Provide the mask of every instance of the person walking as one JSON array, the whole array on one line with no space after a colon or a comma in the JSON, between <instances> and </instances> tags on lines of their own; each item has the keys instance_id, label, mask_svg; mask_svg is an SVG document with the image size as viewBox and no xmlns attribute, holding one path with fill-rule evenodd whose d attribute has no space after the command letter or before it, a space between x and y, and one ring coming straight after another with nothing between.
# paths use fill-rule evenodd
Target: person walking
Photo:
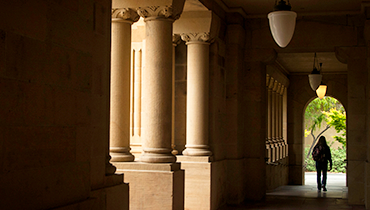
<instances>
[{"instance_id":1,"label":"person walking","mask_svg":"<svg viewBox=\"0 0 370 210\"><path fill-rule=\"evenodd\" d=\"M332 168L332 161L330 148L327 144L325 136L321 136L318 142L314 148L312 154L312 156L316 163L317 177L317 185L318 191L322 191L321 190L322 187L323 191L327 191L326 184L327 180L328 162L329 160L330 166L329 172ZM322 174L322 181L321 178L321 172Z\"/></svg>"}]
</instances>

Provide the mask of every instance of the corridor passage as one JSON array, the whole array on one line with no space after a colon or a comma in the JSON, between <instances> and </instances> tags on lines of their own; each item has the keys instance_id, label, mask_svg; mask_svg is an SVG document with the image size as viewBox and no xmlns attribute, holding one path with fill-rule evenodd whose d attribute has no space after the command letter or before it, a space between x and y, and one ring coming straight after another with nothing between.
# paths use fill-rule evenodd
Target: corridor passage
<instances>
[{"instance_id":1,"label":"corridor passage","mask_svg":"<svg viewBox=\"0 0 370 210\"><path fill-rule=\"evenodd\" d=\"M328 174L327 192L318 192L316 186L316 172L309 172L305 174L306 179L304 186L296 186L290 185L286 186L282 186L272 191L267 193L265 201L259 202L246 202L237 206L225 206L219 210L247 210L245 209L256 210L260 209L269 210L339 210L343 209L350 210L365 210L365 206L356 206L348 205L348 189L346 186L346 174Z\"/></svg>"}]
</instances>

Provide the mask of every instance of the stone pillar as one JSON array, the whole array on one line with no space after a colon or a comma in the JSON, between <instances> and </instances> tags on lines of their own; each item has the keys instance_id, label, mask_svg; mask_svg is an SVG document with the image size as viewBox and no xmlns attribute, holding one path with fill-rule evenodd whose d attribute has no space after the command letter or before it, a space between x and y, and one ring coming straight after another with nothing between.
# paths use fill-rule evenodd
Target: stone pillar
<instances>
[{"instance_id":1,"label":"stone pillar","mask_svg":"<svg viewBox=\"0 0 370 210\"><path fill-rule=\"evenodd\" d=\"M187 60L188 65L187 78L188 83L187 86L187 110L186 114L187 118L187 139L186 148L183 153L184 155L193 156L209 156L213 154L209 149L208 141L209 125L209 43L207 42L209 39L209 33L190 33L188 34L182 34L181 37L186 43L188 47Z\"/></svg>"},{"instance_id":2,"label":"stone pillar","mask_svg":"<svg viewBox=\"0 0 370 210\"><path fill-rule=\"evenodd\" d=\"M268 109L270 110L269 115L269 127L268 125L269 133L269 137L268 135L269 140L269 144L271 152L270 161L270 162L274 162L275 161L276 151L274 147L273 136L273 96L274 78L272 77L270 77L269 85L268 100L269 100Z\"/></svg>"},{"instance_id":3,"label":"stone pillar","mask_svg":"<svg viewBox=\"0 0 370 210\"><path fill-rule=\"evenodd\" d=\"M247 49L245 50L244 65L246 70L243 75L240 75L240 78L243 83L241 84L244 92L243 97L243 104L248 110L247 119L244 121L245 125L245 138L251 146L245 148L246 160L244 167L247 172L250 170L254 173L244 173L246 189L250 189L245 192L245 199L254 200L262 199L266 194L266 177L265 150L266 128L266 122L267 118L266 113L267 102L266 89L266 64L275 58L276 53L274 51L265 49Z\"/></svg>"},{"instance_id":4,"label":"stone pillar","mask_svg":"<svg viewBox=\"0 0 370 210\"><path fill-rule=\"evenodd\" d=\"M284 84L283 86L282 84L279 95L279 108L280 114L279 113L280 118L279 121L279 134L280 140L282 147L282 154L281 158L285 158L286 156L286 147L283 135L283 113L284 115L283 108L283 96L285 88Z\"/></svg>"},{"instance_id":5,"label":"stone pillar","mask_svg":"<svg viewBox=\"0 0 370 210\"><path fill-rule=\"evenodd\" d=\"M133 97L133 120L132 125L133 129L132 134L134 136L141 136L141 92L142 88L141 84L142 70L142 64L141 66L142 60L142 51L143 50L139 49L138 50L134 50L134 60L133 77L132 82L133 80L133 89L132 93Z\"/></svg>"},{"instance_id":6,"label":"stone pillar","mask_svg":"<svg viewBox=\"0 0 370 210\"><path fill-rule=\"evenodd\" d=\"M366 90L368 71L367 67L368 63L367 57L368 53L366 47L344 47L342 48L337 48L336 55L339 61L347 63L348 75L347 74L348 82L348 94L347 123L347 154L348 165L347 169L348 185L348 204L363 205L365 200L365 187L368 188L365 181L366 177L367 153L368 142L367 139L367 124L366 120L367 116L367 111L366 107L368 106L366 92Z\"/></svg>"},{"instance_id":7,"label":"stone pillar","mask_svg":"<svg viewBox=\"0 0 370 210\"><path fill-rule=\"evenodd\" d=\"M139 19L139 17L134 10L122 8L124 9L112 9L112 36L111 59L111 103L110 108L111 112L110 117L110 152L112 157L111 161L114 162L129 161L133 161L134 157L130 152L129 142L130 136L130 66L131 44L131 24Z\"/></svg>"},{"instance_id":8,"label":"stone pillar","mask_svg":"<svg viewBox=\"0 0 370 210\"><path fill-rule=\"evenodd\" d=\"M176 147L175 134L175 62L176 54L175 52L177 44L181 41L181 39L180 35L175 34L172 38L172 44L173 48L172 53L172 118L171 133L172 131L171 140L172 154L176 156L179 152Z\"/></svg>"},{"instance_id":9,"label":"stone pillar","mask_svg":"<svg viewBox=\"0 0 370 210\"><path fill-rule=\"evenodd\" d=\"M267 99L267 126L266 145L267 155L266 153L267 162L271 162L272 161L272 157L271 138L271 91L270 87L269 89L271 76L267 75L266 78Z\"/></svg>"},{"instance_id":10,"label":"stone pillar","mask_svg":"<svg viewBox=\"0 0 370 210\"><path fill-rule=\"evenodd\" d=\"M281 83L278 83L278 88L276 94L276 139L278 146L278 155L277 159L280 160L282 157L282 146L280 132L280 99Z\"/></svg>"},{"instance_id":11,"label":"stone pillar","mask_svg":"<svg viewBox=\"0 0 370 210\"><path fill-rule=\"evenodd\" d=\"M276 107L277 103L276 99L278 98L276 97L277 93L278 83L275 79L273 83L272 93L271 98L272 96L272 119L271 117L272 123L272 140L274 149L274 153L273 162L277 161L278 159L279 149L278 145L277 136L276 124L277 120L276 121L277 114L276 116L277 111Z\"/></svg>"},{"instance_id":12,"label":"stone pillar","mask_svg":"<svg viewBox=\"0 0 370 210\"><path fill-rule=\"evenodd\" d=\"M149 6L151 7L138 8L138 14L144 18L146 30L146 52L145 67L143 70L143 93L142 103L143 107L143 153L141 157L141 162L156 163L171 163L176 162L176 158L172 153L171 141L172 121L172 42L172 25L174 21L179 16L173 16L172 11L172 7L166 6Z\"/></svg>"},{"instance_id":13,"label":"stone pillar","mask_svg":"<svg viewBox=\"0 0 370 210\"><path fill-rule=\"evenodd\" d=\"M289 149L288 148L287 129L287 124L288 126L287 119L287 91L287 87L284 88L283 97L283 120L283 136L285 147L285 157L288 157L289 154L288 153Z\"/></svg>"}]
</instances>

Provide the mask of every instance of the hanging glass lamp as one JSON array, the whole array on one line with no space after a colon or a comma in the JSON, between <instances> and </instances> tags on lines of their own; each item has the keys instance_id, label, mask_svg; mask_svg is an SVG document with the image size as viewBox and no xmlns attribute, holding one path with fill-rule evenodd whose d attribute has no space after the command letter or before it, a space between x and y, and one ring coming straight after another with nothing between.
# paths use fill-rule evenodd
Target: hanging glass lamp
<instances>
[{"instance_id":1,"label":"hanging glass lamp","mask_svg":"<svg viewBox=\"0 0 370 210\"><path fill-rule=\"evenodd\" d=\"M320 73L322 67L322 63L319 64L315 52L313 66L313 71L308 75L309 79L310 87L311 85L312 90L316 91L319 86L321 83L322 79L322 75Z\"/></svg>"},{"instance_id":2,"label":"hanging glass lamp","mask_svg":"<svg viewBox=\"0 0 370 210\"><path fill-rule=\"evenodd\" d=\"M276 0L275 1L274 11L269 13L268 16L270 28L270 30L275 41L281 48L283 48L287 46L291 40L293 36L295 28L297 14L295 12L291 11L290 12L291 8L289 1L289 0L288 1L288 5L284 0L280 0L277 4Z\"/></svg>"},{"instance_id":3,"label":"hanging glass lamp","mask_svg":"<svg viewBox=\"0 0 370 210\"><path fill-rule=\"evenodd\" d=\"M327 88L327 85L323 84L319 84L321 85L317 88L316 92L317 96L321 99L325 97L324 96L326 95Z\"/></svg>"}]
</instances>

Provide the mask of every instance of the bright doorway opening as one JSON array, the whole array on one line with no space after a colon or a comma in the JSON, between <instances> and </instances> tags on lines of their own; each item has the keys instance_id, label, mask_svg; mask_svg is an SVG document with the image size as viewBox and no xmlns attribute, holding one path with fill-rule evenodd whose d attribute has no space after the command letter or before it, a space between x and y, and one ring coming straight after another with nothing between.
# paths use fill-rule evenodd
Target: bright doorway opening
<instances>
[{"instance_id":1,"label":"bright doorway opening","mask_svg":"<svg viewBox=\"0 0 370 210\"><path fill-rule=\"evenodd\" d=\"M316 98L309 103L305 109L304 122L304 126L305 134L303 144L304 151L303 164L305 168L305 185L316 185L316 171L315 162L312 157L312 151L320 136L325 136L327 143L331 150L332 159L333 163L333 167L331 171L328 171L328 178L327 185L343 186L347 186L347 179L346 175L347 163L346 124L346 112L342 104L336 99L332 97L325 97L322 99Z\"/></svg>"}]
</instances>

